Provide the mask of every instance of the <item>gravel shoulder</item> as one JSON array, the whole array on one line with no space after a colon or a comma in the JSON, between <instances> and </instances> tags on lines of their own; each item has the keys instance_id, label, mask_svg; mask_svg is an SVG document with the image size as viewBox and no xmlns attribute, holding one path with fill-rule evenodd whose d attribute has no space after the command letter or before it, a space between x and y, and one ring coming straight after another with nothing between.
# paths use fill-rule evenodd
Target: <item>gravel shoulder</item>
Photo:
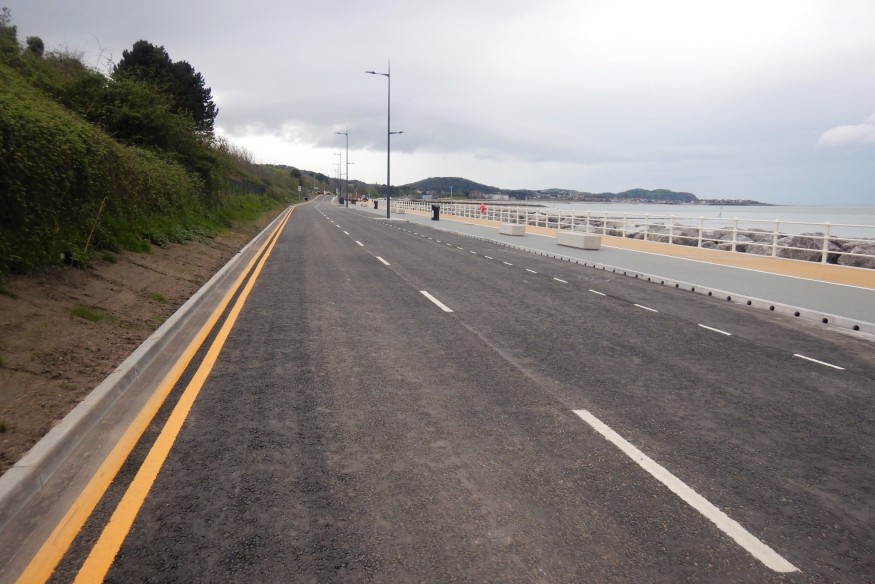
<instances>
[{"instance_id":1,"label":"gravel shoulder","mask_svg":"<svg viewBox=\"0 0 875 584\"><path fill-rule=\"evenodd\" d=\"M37 275L5 277L0 288L0 475L9 469L37 442L249 241L277 216L280 210L264 213L257 221L237 225L211 239L153 248L145 253L104 254L87 269L55 269Z\"/></svg>"}]
</instances>

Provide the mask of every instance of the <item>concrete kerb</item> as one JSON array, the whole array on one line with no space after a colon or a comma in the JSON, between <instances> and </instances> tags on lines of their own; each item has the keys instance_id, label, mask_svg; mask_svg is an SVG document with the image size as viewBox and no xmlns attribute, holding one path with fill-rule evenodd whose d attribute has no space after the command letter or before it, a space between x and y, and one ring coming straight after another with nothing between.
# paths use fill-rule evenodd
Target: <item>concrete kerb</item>
<instances>
[{"instance_id":1,"label":"concrete kerb","mask_svg":"<svg viewBox=\"0 0 875 584\"><path fill-rule=\"evenodd\" d=\"M143 371L206 305L217 296L221 298L260 245L272 231L284 213L281 214L245 246L106 378L57 425L53 428L22 458L0 478L0 530L2 530L46 483L58 468L126 391Z\"/></svg>"},{"instance_id":2,"label":"concrete kerb","mask_svg":"<svg viewBox=\"0 0 875 584\"><path fill-rule=\"evenodd\" d=\"M845 332L863 333L868 337L875 334L875 324L823 312L811 310L749 296L662 277L572 257L556 253L542 251L515 244L499 241L481 236L463 233L435 225L422 223L425 226L437 230L530 253L598 269L657 284L671 286L676 288L743 305L801 319L814 324L822 325Z\"/></svg>"}]
</instances>

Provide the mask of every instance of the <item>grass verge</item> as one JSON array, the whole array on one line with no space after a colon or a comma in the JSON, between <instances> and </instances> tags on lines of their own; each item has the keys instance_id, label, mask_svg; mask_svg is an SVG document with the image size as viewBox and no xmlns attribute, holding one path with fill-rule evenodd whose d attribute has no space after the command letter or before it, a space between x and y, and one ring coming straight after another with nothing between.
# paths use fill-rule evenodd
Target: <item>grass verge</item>
<instances>
[{"instance_id":1,"label":"grass verge","mask_svg":"<svg viewBox=\"0 0 875 584\"><path fill-rule=\"evenodd\" d=\"M91 322L97 322L106 321L110 322L114 321L116 317L102 310L82 306L78 306L71 309L71 315Z\"/></svg>"}]
</instances>

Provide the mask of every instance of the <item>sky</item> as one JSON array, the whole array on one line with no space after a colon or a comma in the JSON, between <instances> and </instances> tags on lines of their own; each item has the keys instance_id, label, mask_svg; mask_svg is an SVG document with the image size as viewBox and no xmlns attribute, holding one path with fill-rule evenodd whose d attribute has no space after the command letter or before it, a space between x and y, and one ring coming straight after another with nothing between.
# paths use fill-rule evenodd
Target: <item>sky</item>
<instances>
[{"instance_id":1,"label":"sky","mask_svg":"<svg viewBox=\"0 0 875 584\"><path fill-rule=\"evenodd\" d=\"M77 51L88 65L106 72L139 39L163 46L174 61L185 60L202 73L219 109L216 132L248 150L258 162L288 165L333 176L346 170L346 137L335 132L348 132L349 178L386 184L387 103L391 81L391 130L402 132L391 139L391 183L398 186L430 177L455 176L506 189L564 188L592 192L663 188L694 193L701 198L739 198L778 204L875 205L875 0L442 0L434 3L411 0L265 0L196 2L188 0L0 0L10 10L21 37L40 36L49 50ZM365 74L370 69L392 77Z\"/></svg>"}]
</instances>

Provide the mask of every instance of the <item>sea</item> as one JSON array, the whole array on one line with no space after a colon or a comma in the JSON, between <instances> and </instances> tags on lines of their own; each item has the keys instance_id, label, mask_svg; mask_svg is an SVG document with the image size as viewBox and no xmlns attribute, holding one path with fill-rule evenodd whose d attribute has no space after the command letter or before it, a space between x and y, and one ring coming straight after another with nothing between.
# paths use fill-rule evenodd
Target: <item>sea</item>
<instances>
[{"instance_id":1,"label":"sea","mask_svg":"<svg viewBox=\"0 0 875 584\"><path fill-rule=\"evenodd\" d=\"M723 219L729 227L734 219L739 219L739 226L744 228L757 227L772 230L777 220L783 233L824 232L824 223L830 223L830 234L843 237L875 238L875 206L807 206L785 205L744 206L726 205L686 205L610 203L536 201L546 207L571 211L588 212L594 215L602 214L638 216L687 218L694 219L705 218L705 226L717 227ZM690 221L691 226L698 223Z\"/></svg>"}]
</instances>

